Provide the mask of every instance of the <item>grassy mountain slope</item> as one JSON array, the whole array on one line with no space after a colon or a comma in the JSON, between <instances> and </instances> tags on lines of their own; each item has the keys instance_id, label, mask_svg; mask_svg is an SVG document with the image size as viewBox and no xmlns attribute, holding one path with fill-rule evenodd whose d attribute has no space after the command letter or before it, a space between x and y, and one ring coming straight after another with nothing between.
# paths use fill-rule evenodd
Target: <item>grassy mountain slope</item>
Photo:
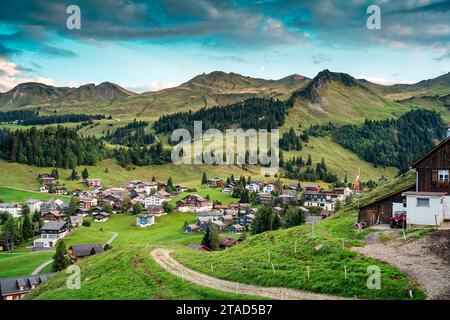
<instances>
[{"instance_id":1,"label":"grassy mountain slope","mask_svg":"<svg viewBox=\"0 0 450 320\"><path fill-rule=\"evenodd\" d=\"M12 109L30 106L46 106L71 104L73 107L79 105L90 104L98 102L109 102L135 95L136 94L123 88L114 83L104 82L98 85L92 84L87 84L76 88L58 87L50 86L39 83L30 82L17 85L16 87L5 93L0 93L0 108L5 109Z\"/></svg>"},{"instance_id":2,"label":"grassy mountain slope","mask_svg":"<svg viewBox=\"0 0 450 320\"><path fill-rule=\"evenodd\" d=\"M0 109L11 109L29 106L41 106L44 111L51 111L56 110L62 113L78 113L82 112L111 114L124 116L157 117L163 114L180 111L195 110L203 107L220 106L233 103L254 97L281 97L301 88L308 82L308 78L296 74L277 80L271 80L252 78L233 73L215 72L199 75L177 87L165 89L160 91L135 94L113 83L105 82L99 85L87 84L77 88L59 88L36 83L22 84L7 92L0 95Z\"/></svg>"},{"instance_id":3,"label":"grassy mountain slope","mask_svg":"<svg viewBox=\"0 0 450 320\"><path fill-rule=\"evenodd\" d=\"M294 107L290 110L288 120L285 127L298 127L299 123L308 126L309 124L333 122L337 124L358 123L363 122L365 118L376 119L383 119L398 115L408 110L406 106L399 105L384 98L360 83L359 81L349 75L341 73L335 73L325 70L317 75L305 88L293 93L292 98L294 102Z\"/></svg>"},{"instance_id":4,"label":"grassy mountain slope","mask_svg":"<svg viewBox=\"0 0 450 320\"><path fill-rule=\"evenodd\" d=\"M383 176L389 179L395 176L398 170L397 168L391 167L386 168L376 167L360 158L353 152L342 147L336 143L329 137L310 137L310 141L308 144L304 145L302 151L291 151L284 153L285 160L294 156L301 156L305 161L310 153L314 164L320 162L323 157L330 172L337 174L340 179L343 180L346 174L349 182L352 182L358 169L361 169L361 178L363 181L372 180L376 181L382 176Z\"/></svg>"},{"instance_id":5,"label":"grassy mountain slope","mask_svg":"<svg viewBox=\"0 0 450 320\"><path fill-rule=\"evenodd\" d=\"M389 86L372 83L366 80L361 80L365 85L375 91L391 99L402 99L409 98L413 96L434 95L446 95L450 93L450 72L440 76L432 79L424 80L414 84L401 84L389 85Z\"/></svg>"},{"instance_id":6,"label":"grassy mountain slope","mask_svg":"<svg viewBox=\"0 0 450 320\"><path fill-rule=\"evenodd\" d=\"M246 283L268 286L281 286L363 299L407 299L407 278L404 273L391 266L364 256L350 249L351 246L361 246L368 231L358 233L353 227L356 217L356 209L348 208L314 225L305 225L251 236L239 246L218 252L203 253L187 248L186 244L193 242L200 242L203 234L183 234L181 226L186 219L189 223L195 219L195 214L172 214L158 218L155 225L147 229L140 229L133 226L134 216L122 214L112 216L110 220L101 225L95 224L89 228L83 227L85 233L99 233L101 228L106 232L116 231L120 235L113 244L113 249L103 254L84 259L78 264L81 269L81 290L71 290L66 287L67 275L63 272L29 294L25 299L183 299L241 298L241 297L204 289L172 276L165 272L149 256L149 252L156 247L172 248L176 250L174 255L177 260L189 267L219 278ZM375 265L381 269L381 290L372 290L367 288L368 273L367 268ZM414 291L414 299L422 299L426 296L416 287ZM404 183L403 176L392 182L396 186ZM211 271L211 263L215 268Z\"/></svg>"},{"instance_id":7,"label":"grassy mountain slope","mask_svg":"<svg viewBox=\"0 0 450 320\"><path fill-rule=\"evenodd\" d=\"M354 228L357 210L352 208L348 208L312 226L307 225L265 233L249 237L243 244L225 251L204 254L183 248L176 251L175 256L177 260L189 267L207 274L228 280L270 286L281 286L313 291L315 292L333 294L364 299L408 299L406 289L408 281L405 274L392 267L381 262L370 259L349 249L350 246L363 246L363 240L368 231L358 233ZM371 290L367 288L367 267L374 265L381 268L381 290ZM391 185L403 185L408 178L403 176L393 181ZM417 299L423 299L424 295L417 287L413 296ZM214 272L211 271L211 264L214 264Z\"/></svg>"}]
</instances>

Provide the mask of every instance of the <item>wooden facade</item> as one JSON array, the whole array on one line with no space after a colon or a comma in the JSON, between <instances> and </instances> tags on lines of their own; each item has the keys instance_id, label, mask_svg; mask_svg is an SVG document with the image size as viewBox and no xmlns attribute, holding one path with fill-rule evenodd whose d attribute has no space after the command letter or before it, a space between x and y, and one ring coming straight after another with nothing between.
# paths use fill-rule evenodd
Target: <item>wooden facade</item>
<instances>
[{"instance_id":1,"label":"wooden facade","mask_svg":"<svg viewBox=\"0 0 450 320\"><path fill-rule=\"evenodd\" d=\"M432 150L414 163L413 166L416 170L418 175L417 184L417 191L422 192L444 192L450 195L450 189L448 175L446 180L444 179L438 174L444 171L450 172L450 137L444 140Z\"/></svg>"},{"instance_id":2,"label":"wooden facade","mask_svg":"<svg viewBox=\"0 0 450 320\"><path fill-rule=\"evenodd\" d=\"M393 203L403 203L402 193L408 191L415 191L415 184L408 187L395 193L382 198L375 202L360 208L358 216L358 223L364 223L368 226L379 223L385 224L389 223L393 213Z\"/></svg>"}]
</instances>

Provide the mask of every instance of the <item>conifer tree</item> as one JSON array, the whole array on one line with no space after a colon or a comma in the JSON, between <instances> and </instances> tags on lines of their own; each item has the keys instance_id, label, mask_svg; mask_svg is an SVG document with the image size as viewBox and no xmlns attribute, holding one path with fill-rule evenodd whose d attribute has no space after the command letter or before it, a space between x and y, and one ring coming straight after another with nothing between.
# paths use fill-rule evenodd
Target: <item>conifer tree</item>
<instances>
[{"instance_id":1,"label":"conifer tree","mask_svg":"<svg viewBox=\"0 0 450 320\"><path fill-rule=\"evenodd\" d=\"M55 272L61 271L68 267L70 263L70 259L65 255L67 255L67 251L66 246L63 239L62 241L62 239L58 241L55 254L53 257L52 270Z\"/></svg>"}]
</instances>

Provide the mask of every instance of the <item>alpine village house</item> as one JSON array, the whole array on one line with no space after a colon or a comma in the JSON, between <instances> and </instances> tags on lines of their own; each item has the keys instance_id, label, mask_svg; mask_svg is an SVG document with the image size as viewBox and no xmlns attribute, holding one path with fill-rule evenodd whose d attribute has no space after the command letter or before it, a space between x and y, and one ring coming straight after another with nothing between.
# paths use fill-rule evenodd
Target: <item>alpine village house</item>
<instances>
[{"instance_id":1,"label":"alpine village house","mask_svg":"<svg viewBox=\"0 0 450 320\"><path fill-rule=\"evenodd\" d=\"M377 224L385 224L390 223L391 217L395 214L406 214L406 225L411 226L415 225L422 226L440 226L446 220L450 220L450 191L449 182L450 160L450 137L447 137L434 148L413 163L412 166L415 172L415 181L412 180L401 188L396 190L360 207L358 218L358 223L362 223L366 226Z\"/></svg>"}]
</instances>

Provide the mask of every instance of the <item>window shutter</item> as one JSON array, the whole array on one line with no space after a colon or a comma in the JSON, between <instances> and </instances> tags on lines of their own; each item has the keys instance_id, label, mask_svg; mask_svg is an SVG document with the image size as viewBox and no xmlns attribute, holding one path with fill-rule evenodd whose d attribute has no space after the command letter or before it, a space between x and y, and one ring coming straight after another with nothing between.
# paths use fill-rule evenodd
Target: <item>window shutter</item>
<instances>
[{"instance_id":1,"label":"window shutter","mask_svg":"<svg viewBox=\"0 0 450 320\"><path fill-rule=\"evenodd\" d=\"M435 184L437 183L438 179L438 170L432 170L432 183Z\"/></svg>"}]
</instances>

